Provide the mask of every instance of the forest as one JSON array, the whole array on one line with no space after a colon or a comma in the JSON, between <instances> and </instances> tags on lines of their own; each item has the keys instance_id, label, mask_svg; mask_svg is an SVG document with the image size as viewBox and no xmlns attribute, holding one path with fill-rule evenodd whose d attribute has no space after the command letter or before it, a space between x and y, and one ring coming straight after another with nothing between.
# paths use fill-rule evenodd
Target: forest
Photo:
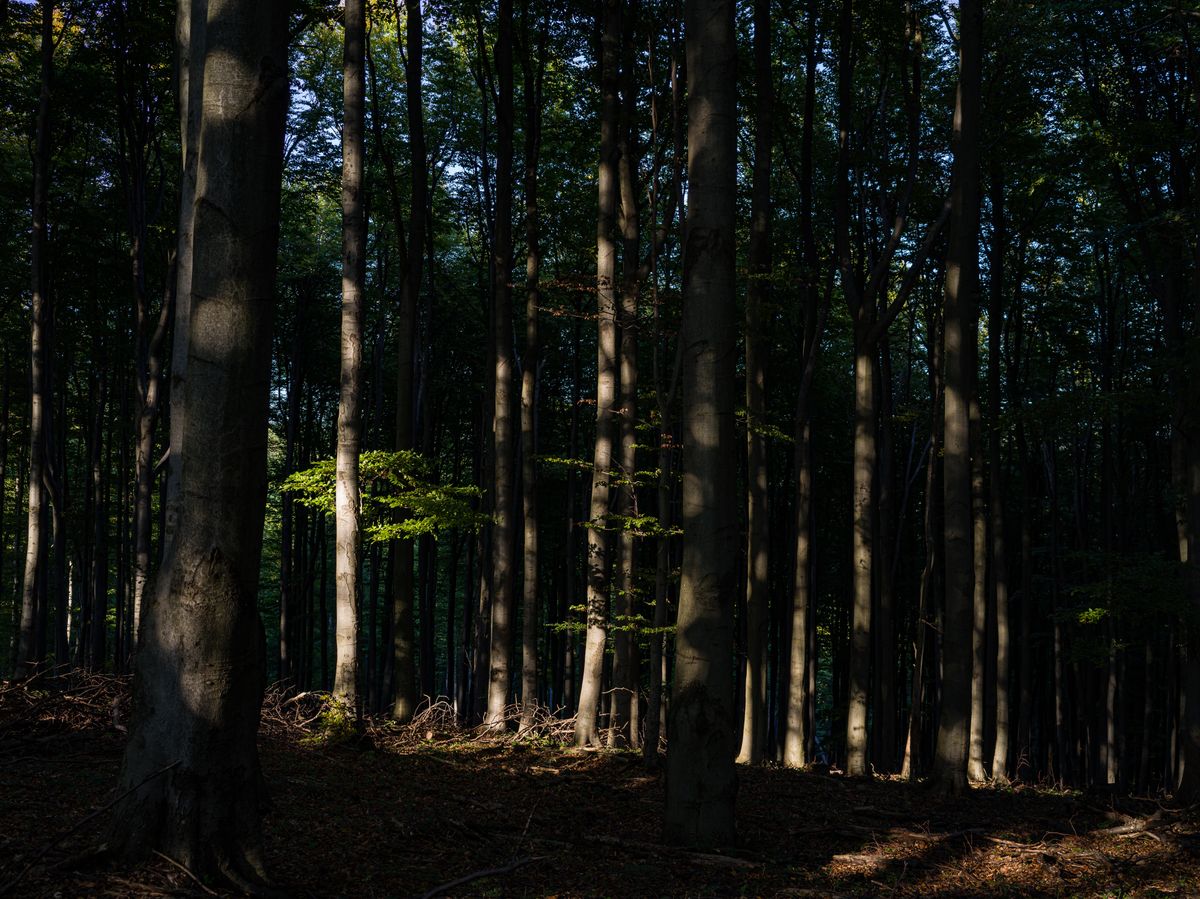
<instances>
[{"instance_id":1,"label":"forest","mask_svg":"<svg viewBox=\"0 0 1200 899\"><path fill-rule=\"evenodd\" d=\"M1200 890L1200 6L1197 0L142 0L0 0L0 678L0 896L1196 895Z\"/></svg>"}]
</instances>

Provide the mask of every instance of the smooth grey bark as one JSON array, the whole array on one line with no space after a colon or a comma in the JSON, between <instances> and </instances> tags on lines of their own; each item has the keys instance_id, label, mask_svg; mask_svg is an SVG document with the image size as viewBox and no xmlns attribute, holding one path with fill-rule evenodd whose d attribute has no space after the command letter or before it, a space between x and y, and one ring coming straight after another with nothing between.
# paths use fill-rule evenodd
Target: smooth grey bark
<instances>
[{"instance_id":1,"label":"smooth grey bark","mask_svg":"<svg viewBox=\"0 0 1200 899\"><path fill-rule=\"evenodd\" d=\"M753 48L756 90L754 159L752 176L748 280L745 317L745 399L747 414L746 458L747 462L746 667L741 743L737 762L757 765L763 761L767 727L766 700L767 680L766 659L769 589L769 493L767 447L763 431L766 412L766 373L770 344L765 328L772 270L771 224L772 121L774 90L771 60L771 23L770 0L755 0Z\"/></svg>"},{"instance_id":2,"label":"smooth grey bark","mask_svg":"<svg viewBox=\"0 0 1200 899\"><path fill-rule=\"evenodd\" d=\"M270 0L211 0L207 12L203 99L200 121L194 225L185 414L179 423L181 480L176 525L145 613L135 681L135 710L118 789L133 791L118 803L107 841L110 851L125 858L160 850L202 877L220 877L247 891L265 882L260 821L265 796L255 743L266 670L264 636L257 605L267 474L266 454L272 320L285 115L287 104L287 4Z\"/></svg>"},{"instance_id":3,"label":"smooth grey bark","mask_svg":"<svg viewBox=\"0 0 1200 899\"><path fill-rule=\"evenodd\" d=\"M497 133L495 214L493 256L495 280L492 339L494 350L495 383L493 424L495 520L492 533L493 594L491 608L490 666L485 723L494 727L502 723L511 691L510 670L513 652L513 626L515 622L516 568L514 562L517 521L517 499L515 495L516 437L519 421L516 413L515 366L512 335L512 219L514 114L513 33L513 0L499 0L498 35L494 50L497 91L496 115Z\"/></svg>"},{"instance_id":4,"label":"smooth grey bark","mask_svg":"<svg viewBox=\"0 0 1200 899\"><path fill-rule=\"evenodd\" d=\"M597 256L597 370L596 417L586 553L586 634L575 728L575 743L580 746L594 745L599 739L597 725L608 624L608 605L611 540L608 530L614 450L617 436L615 416L618 370L616 314L616 244L613 236L617 198L618 52L622 0L602 0L600 12L601 51L600 68L601 110L598 179Z\"/></svg>"},{"instance_id":5,"label":"smooth grey bark","mask_svg":"<svg viewBox=\"0 0 1200 899\"><path fill-rule=\"evenodd\" d=\"M982 439L982 422L979 398L973 393L969 403L969 438L971 454L972 558L973 574L972 609L972 634L971 717L968 752L968 779L974 783L982 783L988 778L984 763L985 714L987 685L987 626L988 616L987 563L987 512L985 503L984 465ZM972 383L977 379L976 352L972 351L970 366ZM977 317L971 324L970 335L977 333Z\"/></svg>"},{"instance_id":6,"label":"smooth grey bark","mask_svg":"<svg viewBox=\"0 0 1200 899\"><path fill-rule=\"evenodd\" d=\"M333 698L358 715L358 614L361 590L361 506L359 476L359 459L362 441L362 375L364 326L366 225L363 203L365 115L364 47L366 30L366 0L346 0L344 10L342 170L342 288L340 350L340 383L337 430L335 489L335 576L336 653Z\"/></svg>"},{"instance_id":7,"label":"smooth grey bark","mask_svg":"<svg viewBox=\"0 0 1200 899\"><path fill-rule=\"evenodd\" d=\"M737 523L733 457L734 446L736 139L737 135L735 5L731 0L689 0L685 5L685 36L688 101L688 207L684 250L683 411L682 564L667 754L665 836L669 842L705 847L734 844L737 774L733 759L737 734L733 668L733 614L737 590L736 553Z\"/></svg>"},{"instance_id":8,"label":"smooth grey bark","mask_svg":"<svg viewBox=\"0 0 1200 899\"><path fill-rule=\"evenodd\" d=\"M944 437L944 558L946 582L942 674L942 702L933 769L934 784L939 791L954 794L966 791L971 698L974 567L969 412L973 383L974 308L978 291L979 169L983 13L981 0L961 0L959 13L960 75L954 120L954 156L951 218L946 266L944 333L945 374Z\"/></svg>"},{"instance_id":9,"label":"smooth grey bark","mask_svg":"<svg viewBox=\"0 0 1200 899\"><path fill-rule=\"evenodd\" d=\"M32 274L31 329L31 374L26 552L15 676L17 680L30 675L42 660L38 637L39 615L46 596L38 589L44 578L43 568L47 553L47 535L45 525L47 432L49 425L50 383L48 371L49 325L52 314L48 292L47 221L51 127L51 99L54 45L53 2L42 0L40 60L40 84L33 163L32 229L30 257Z\"/></svg>"},{"instance_id":10,"label":"smooth grey bark","mask_svg":"<svg viewBox=\"0 0 1200 899\"><path fill-rule=\"evenodd\" d=\"M180 206L176 232L176 279L170 375L170 407L167 494L162 552L165 556L178 520L181 497L182 455L180 445L185 409L186 381L190 333L193 263L193 237L197 187L200 126L206 53L206 27L209 0L178 0L176 27L177 102L179 107L182 168L180 186ZM135 623L125 654L132 656L136 651L137 627Z\"/></svg>"}]
</instances>

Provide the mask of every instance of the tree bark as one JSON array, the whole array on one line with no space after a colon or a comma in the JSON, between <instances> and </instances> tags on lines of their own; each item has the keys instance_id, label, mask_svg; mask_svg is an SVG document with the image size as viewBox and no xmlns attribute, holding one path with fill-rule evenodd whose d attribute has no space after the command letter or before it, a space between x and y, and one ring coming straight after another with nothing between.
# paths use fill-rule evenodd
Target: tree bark
<instances>
[{"instance_id":1,"label":"tree bark","mask_svg":"<svg viewBox=\"0 0 1200 899\"><path fill-rule=\"evenodd\" d=\"M524 189L526 213L526 335L522 371L521 404L521 446L523 533L521 726L530 726L539 701L538 685L539 587L538 507L536 477L538 370L540 363L538 322L541 301L539 281L541 262L538 173L541 133L542 88L546 62L546 43L549 19L543 16L535 48L528 20L533 2L527 0L524 16L522 68L525 115Z\"/></svg>"},{"instance_id":2,"label":"tree bark","mask_svg":"<svg viewBox=\"0 0 1200 899\"><path fill-rule=\"evenodd\" d=\"M21 606L20 628L15 675L18 680L30 675L42 660L37 637L39 608L45 600L39 594L47 548L47 537L44 521L47 438L50 386L48 374L49 322L52 314L48 292L47 229L47 204L51 150L51 99L54 45L53 2L42 0L40 63L40 85L33 164L32 238L30 256L32 275L31 329L31 375L26 556Z\"/></svg>"},{"instance_id":3,"label":"tree bark","mask_svg":"<svg viewBox=\"0 0 1200 899\"><path fill-rule=\"evenodd\" d=\"M747 649L743 723L738 763L761 764L766 740L766 660L769 589L769 555L770 543L768 494L769 486L767 447L763 432L766 414L766 370L770 344L766 332L766 306L769 301L772 266L771 225L772 120L774 87L771 60L771 23L770 0L755 0L753 49L756 93L755 145L751 192L749 267L745 317L745 398L747 413L747 554L746 587Z\"/></svg>"},{"instance_id":4,"label":"tree bark","mask_svg":"<svg viewBox=\"0 0 1200 899\"><path fill-rule=\"evenodd\" d=\"M668 841L708 848L734 844L737 776L733 758L736 729L732 663L733 615L737 589L736 554L737 523L734 475L734 365L736 137L736 50L733 0L690 0L684 5L688 99L688 154L689 198L684 252L683 447L682 521L684 545L670 714L665 833Z\"/></svg>"},{"instance_id":5,"label":"tree bark","mask_svg":"<svg viewBox=\"0 0 1200 899\"><path fill-rule=\"evenodd\" d=\"M983 11L981 0L962 0L959 10L960 76L954 121L954 160L951 219L947 257L944 327L945 381L944 532L946 587L941 713L934 763L935 784L940 791L959 794L966 790L972 665L973 569L969 407L973 381L974 308L978 290L979 165Z\"/></svg>"},{"instance_id":6,"label":"tree bark","mask_svg":"<svg viewBox=\"0 0 1200 899\"><path fill-rule=\"evenodd\" d=\"M342 283L340 358L341 371L337 427L335 510L336 659L333 698L357 716L361 711L358 699L358 615L361 596L361 506L359 476L359 459L362 441L362 377L365 285L366 225L363 202L365 106L364 46L366 30L366 0L346 0L344 12L342 175Z\"/></svg>"},{"instance_id":7,"label":"tree bark","mask_svg":"<svg viewBox=\"0 0 1200 899\"><path fill-rule=\"evenodd\" d=\"M516 541L515 455L517 423L515 419L512 301L512 220L514 113L512 0L499 0L498 35L494 51L497 88L496 122L497 128L495 219L493 257L495 275L493 337L495 373L494 416L493 420L495 520L492 536L493 593L491 611L491 658L485 724L497 727L502 721L510 693L510 668L512 659L516 572L513 558Z\"/></svg>"},{"instance_id":8,"label":"tree bark","mask_svg":"<svg viewBox=\"0 0 1200 899\"><path fill-rule=\"evenodd\" d=\"M586 555L587 589L586 612L586 635L574 739L580 747L598 742L597 720L607 636L610 559L609 513L616 426L615 416L618 370L615 285L617 248L613 237L618 185L618 48L621 31L621 0L602 0L600 15L601 53L600 65L601 107L598 183L597 254L597 320L598 324L596 418Z\"/></svg>"},{"instance_id":9,"label":"tree bark","mask_svg":"<svg viewBox=\"0 0 1200 899\"><path fill-rule=\"evenodd\" d=\"M117 855L139 857L159 849L202 877L218 875L245 890L265 881L260 823L264 795L255 742L266 669L263 630L256 608L267 480L266 450L272 314L287 87L287 10L283 2L210 0L205 28L207 41L193 238L195 261L191 287L185 414L179 425L182 481L177 523L158 582L146 608L135 688L135 713L118 789L131 791L117 806L107 845Z\"/></svg>"}]
</instances>

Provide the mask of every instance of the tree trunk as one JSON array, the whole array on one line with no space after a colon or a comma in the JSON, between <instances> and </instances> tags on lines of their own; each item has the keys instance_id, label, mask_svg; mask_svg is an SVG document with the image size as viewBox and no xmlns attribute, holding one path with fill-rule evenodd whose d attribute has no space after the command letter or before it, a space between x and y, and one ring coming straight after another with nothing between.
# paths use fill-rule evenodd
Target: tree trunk
<instances>
[{"instance_id":1,"label":"tree trunk","mask_svg":"<svg viewBox=\"0 0 1200 899\"><path fill-rule=\"evenodd\" d=\"M1005 192L1002 169L998 164L993 167L991 199L993 232L990 268L990 308L988 318L989 365L988 370L988 395L989 427L988 460L990 484L989 511L991 526L991 563L996 623L995 741L992 762L992 777L996 782L1007 783L1009 778L1011 639L1005 533L1004 480L1001 449L1001 339L1004 329L1005 256L1007 237L1004 200Z\"/></svg>"},{"instance_id":2,"label":"tree trunk","mask_svg":"<svg viewBox=\"0 0 1200 899\"><path fill-rule=\"evenodd\" d=\"M972 553L973 569L971 715L968 755L968 779L974 783L986 782L987 776L984 766L986 717L988 596L986 570L987 558L987 512L985 506L985 494L981 412L978 397L973 395L969 404L969 436L971 451ZM975 352L971 352L971 382L976 380ZM974 335L977 325L977 318L968 332Z\"/></svg>"},{"instance_id":3,"label":"tree trunk","mask_svg":"<svg viewBox=\"0 0 1200 899\"><path fill-rule=\"evenodd\" d=\"M541 137L542 88L545 69L548 18L543 18L535 49L528 21L532 1L528 0L524 14L524 53L522 57L523 90L525 103L524 189L526 210L526 336L524 357L522 361L521 414L522 509L523 513L522 646L521 727L530 726L538 701L539 579L538 510L536 476L538 370L540 363L538 324L540 301L539 281L541 260L538 182L538 166ZM531 58L536 51L537 63Z\"/></svg>"},{"instance_id":4,"label":"tree trunk","mask_svg":"<svg viewBox=\"0 0 1200 899\"><path fill-rule=\"evenodd\" d=\"M287 86L287 17L284 3L210 0L206 26L208 46L219 49L207 58L193 238L192 320L183 422L179 422L182 480L177 524L163 561L163 572L146 608L135 689L135 714L118 789L130 791L118 804L107 844L119 856L140 856L159 849L202 877L220 875L243 890L265 881L260 824L264 794L255 741L265 677L265 647L257 600L267 479L266 445L271 353L271 328Z\"/></svg>"},{"instance_id":5,"label":"tree trunk","mask_svg":"<svg viewBox=\"0 0 1200 899\"><path fill-rule=\"evenodd\" d=\"M874 529L873 505L876 458L876 422L873 348L868 343L861 326L856 326L854 370L855 412L853 472L853 598L849 666L849 686L846 740L846 772L848 776L868 776L870 772L867 761L867 731L871 652L872 585Z\"/></svg>"},{"instance_id":6,"label":"tree trunk","mask_svg":"<svg viewBox=\"0 0 1200 899\"><path fill-rule=\"evenodd\" d=\"M597 319L598 323L596 421L586 558L587 586L586 615L586 638L574 737L578 746L594 745L598 740L597 724L607 631L610 560L609 511L616 425L615 418L618 373L615 286L616 276L616 246L613 236L617 195L618 63L622 0L601 0L601 58L600 62L601 108L598 184L599 199L597 225Z\"/></svg>"},{"instance_id":7,"label":"tree trunk","mask_svg":"<svg viewBox=\"0 0 1200 899\"><path fill-rule=\"evenodd\" d=\"M496 378L493 421L495 520L493 527L493 591L491 611L491 656L485 723L493 727L501 724L510 694L510 668L513 651L513 626L515 619L515 567L513 557L515 548L517 507L514 492L516 429L515 417L512 300L512 218L514 114L512 0L499 0L498 35L494 51L497 87L496 120L497 124L495 234L492 260L496 275L494 299L493 343Z\"/></svg>"},{"instance_id":8,"label":"tree trunk","mask_svg":"<svg viewBox=\"0 0 1200 899\"><path fill-rule=\"evenodd\" d=\"M734 3L729 0L688 0L685 6L686 58L688 98L688 155L689 199L684 253L683 456L682 520L684 545L670 715L665 832L667 841L707 848L734 844L737 776L733 760L736 727L733 688L733 611L737 592L734 445L736 139L737 131Z\"/></svg>"},{"instance_id":9,"label":"tree trunk","mask_svg":"<svg viewBox=\"0 0 1200 899\"><path fill-rule=\"evenodd\" d=\"M978 270L980 104L982 59L982 5L980 0L960 0L960 77L954 121L954 162L951 216L946 268L944 344L945 359L944 554L946 581L941 715L934 764L936 786L943 792L960 793L966 791L972 667L973 569L969 406L973 383L974 307L977 295Z\"/></svg>"},{"instance_id":10,"label":"tree trunk","mask_svg":"<svg viewBox=\"0 0 1200 899\"><path fill-rule=\"evenodd\" d=\"M32 273L30 435L26 556L21 606L20 630L15 675L19 679L30 675L41 661L37 638L38 612L40 604L38 587L42 579L47 539L44 523L46 456L50 387L47 369L50 350L47 333L52 312L48 292L47 223L51 126L51 95L54 45L53 2L42 0L40 87L33 164L32 238L30 257Z\"/></svg>"},{"instance_id":11,"label":"tree trunk","mask_svg":"<svg viewBox=\"0 0 1200 899\"><path fill-rule=\"evenodd\" d=\"M366 0L346 0L343 69L344 121L342 135L342 287L340 361L341 370L337 430L335 509L336 661L333 698L356 716L361 712L358 700L358 616L361 594L361 534L359 464L362 439L362 372L364 321L366 226L363 204L365 104L364 47L366 27Z\"/></svg>"},{"instance_id":12,"label":"tree trunk","mask_svg":"<svg viewBox=\"0 0 1200 899\"><path fill-rule=\"evenodd\" d=\"M767 729L766 698L767 675L765 662L769 595L769 556L768 457L764 432L766 413L765 377L770 344L766 326L772 268L771 225L771 173L773 89L770 0L755 0L753 45L756 98L755 143L751 193L749 272L746 300L745 345L745 396L747 415L747 538L746 587L747 649L743 723L738 763L759 764L763 759Z\"/></svg>"}]
</instances>

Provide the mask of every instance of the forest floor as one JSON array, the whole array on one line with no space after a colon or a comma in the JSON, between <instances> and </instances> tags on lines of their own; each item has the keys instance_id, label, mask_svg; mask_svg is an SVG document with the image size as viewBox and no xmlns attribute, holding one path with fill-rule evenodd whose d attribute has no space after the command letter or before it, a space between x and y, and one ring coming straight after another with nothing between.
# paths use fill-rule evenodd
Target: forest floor
<instances>
[{"instance_id":1,"label":"forest floor","mask_svg":"<svg viewBox=\"0 0 1200 899\"><path fill-rule=\"evenodd\" d=\"M312 735L322 720L317 696L291 702L269 693L259 749L273 804L265 822L268 864L283 893L300 897L467 896L1200 896L1200 813L1144 800L1030 789L978 789L956 800L938 800L921 787L882 777L869 781L769 767L739 768L738 820L740 847L724 854L692 853L659 842L664 780L632 752L577 752L552 742L552 728L527 741L490 741L441 729L435 714L400 732L374 725L365 736L339 742ZM126 684L113 678L84 678L62 689L0 683L0 895L38 897L126 897L218 895L163 858L135 867L78 869L72 861L101 840L106 814L83 820L112 800L128 711ZM489 869L497 872L434 893L438 887Z\"/></svg>"}]
</instances>

